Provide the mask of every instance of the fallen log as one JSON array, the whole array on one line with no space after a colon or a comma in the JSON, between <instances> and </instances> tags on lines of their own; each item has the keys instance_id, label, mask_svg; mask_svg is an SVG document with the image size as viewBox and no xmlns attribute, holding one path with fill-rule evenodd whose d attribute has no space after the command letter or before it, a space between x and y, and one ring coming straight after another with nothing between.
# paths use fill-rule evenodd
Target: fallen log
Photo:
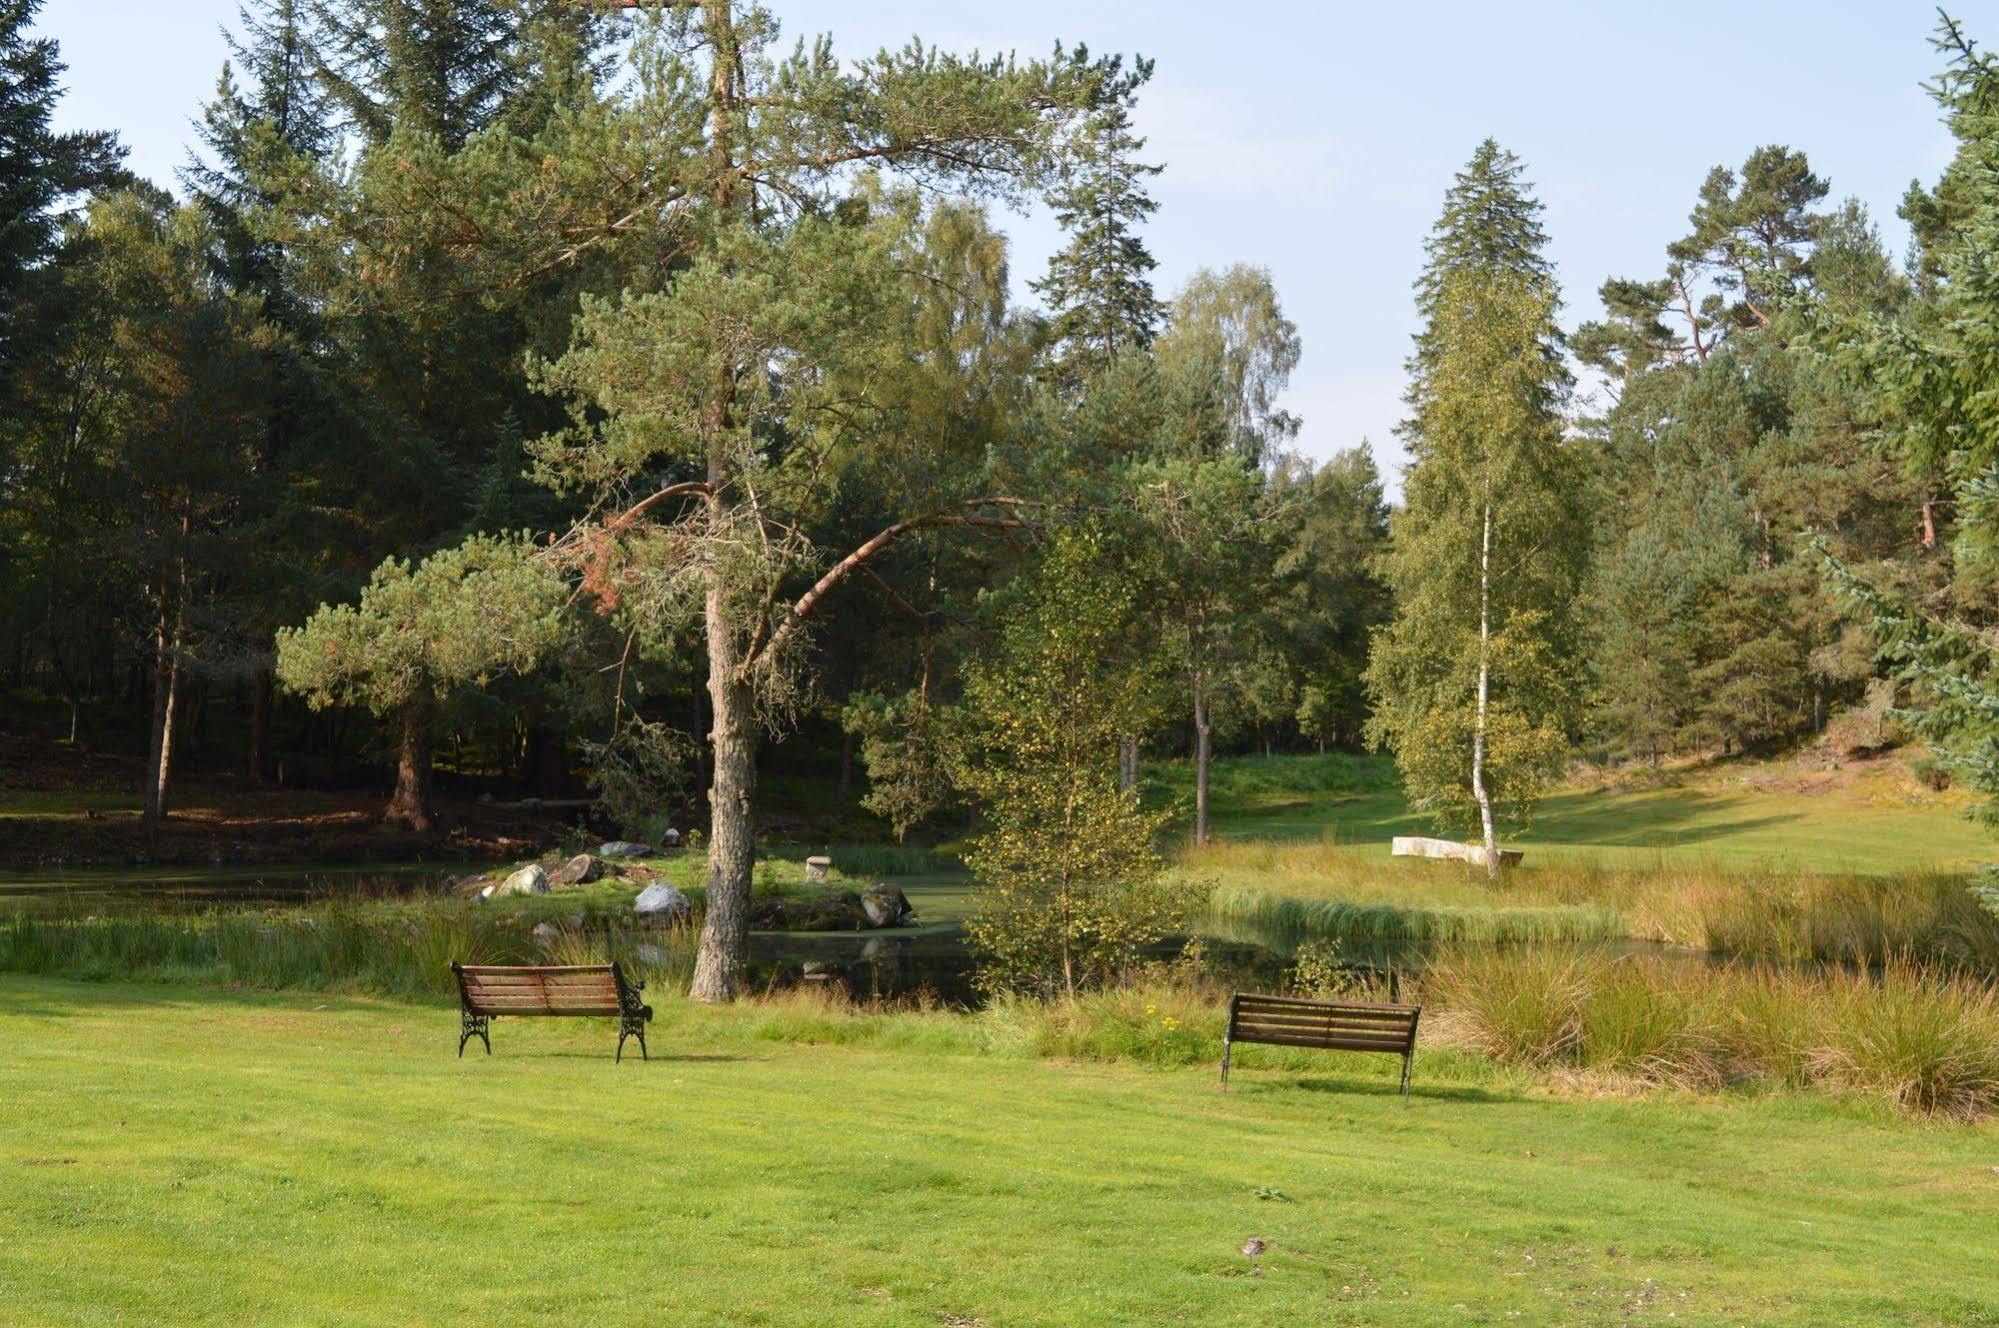
<instances>
[{"instance_id":1,"label":"fallen log","mask_svg":"<svg viewBox=\"0 0 1999 1328\"><path fill-rule=\"evenodd\" d=\"M1481 866L1487 865L1486 850L1482 844L1471 844L1442 839L1410 836L1393 837L1391 848L1392 855L1467 862ZM1524 855L1523 851L1503 848L1498 851L1501 866L1509 868L1519 865Z\"/></svg>"}]
</instances>

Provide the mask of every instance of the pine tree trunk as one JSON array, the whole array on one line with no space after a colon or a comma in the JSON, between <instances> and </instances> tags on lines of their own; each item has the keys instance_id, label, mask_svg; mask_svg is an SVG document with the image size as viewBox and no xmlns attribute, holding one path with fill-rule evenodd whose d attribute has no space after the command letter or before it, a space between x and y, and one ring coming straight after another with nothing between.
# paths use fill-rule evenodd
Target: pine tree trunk
<instances>
[{"instance_id":1,"label":"pine tree trunk","mask_svg":"<svg viewBox=\"0 0 1999 1328\"><path fill-rule=\"evenodd\" d=\"M171 794L176 735L176 718L180 703L181 670L178 655L179 630L176 630L174 657L168 664L166 693L160 719L159 751L154 780L154 801L158 819L163 819L171 813Z\"/></svg>"},{"instance_id":2,"label":"pine tree trunk","mask_svg":"<svg viewBox=\"0 0 1999 1328\"><path fill-rule=\"evenodd\" d=\"M256 783L267 783L270 777L270 720L273 690L273 676L271 668L258 669L254 676L250 727L249 778Z\"/></svg>"},{"instance_id":3,"label":"pine tree trunk","mask_svg":"<svg viewBox=\"0 0 1999 1328\"><path fill-rule=\"evenodd\" d=\"M738 677L737 645L728 625L720 574L711 571L707 603L709 691L713 721L710 738L713 765L706 916L702 930L690 998L711 1003L733 1000L739 993L746 961L750 888L755 855L754 810L757 735L751 688Z\"/></svg>"},{"instance_id":4,"label":"pine tree trunk","mask_svg":"<svg viewBox=\"0 0 1999 1328\"><path fill-rule=\"evenodd\" d=\"M177 614L171 575L163 570L159 589L160 599L155 623L153 691L141 830L149 847L155 842L160 822L168 815L173 729L172 721L177 689Z\"/></svg>"},{"instance_id":5,"label":"pine tree trunk","mask_svg":"<svg viewBox=\"0 0 1999 1328\"><path fill-rule=\"evenodd\" d=\"M396 786L385 812L385 820L420 833L428 833L434 826L432 799L432 771L434 699L426 695L405 704L401 719L401 741Z\"/></svg>"},{"instance_id":6,"label":"pine tree trunk","mask_svg":"<svg viewBox=\"0 0 1999 1328\"><path fill-rule=\"evenodd\" d=\"M1209 842L1209 806L1212 741L1208 699L1204 676L1197 674L1194 689L1194 710L1196 781L1195 843L1203 846Z\"/></svg>"},{"instance_id":7,"label":"pine tree trunk","mask_svg":"<svg viewBox=\"0 0 1999 1328\"><path fill-rule=\"evenodd\" d=\"M740 651L733 633L722 571L709 568L705 601L712 766L707 908L689 994L692 999L712 1003L733 1000L739 992L746 963L750 885L755 856L754 827L756 724L751 687L741 675ZM733 137L743 61L734 24L733 0L703 0L704 35L713 53L709 90L711 151L715 167L714 204L724 216L739 211ZM736 378L726 374L715 383L708 421L709 518L719 534L727 525L729 463L721 441L732 431Z\"/></svg>"},{"instance_id":8,"label":"pine tree trunk","mask_svg":"<svg viewBox=\"0 0 1999 1328\"><path fill-rule=\"evenodd\" d=\"M1485 777L1486 736L1490 686L1490 619L1491 549L1493 534L1493 515L1489 492L1483 513L1481 552L1479 655L1472 777L1474 795L1480 810L1487 870L1490 879L1497 883L1500 873L1500 863L1491 800Z\"/></svg>"}]
</instances>

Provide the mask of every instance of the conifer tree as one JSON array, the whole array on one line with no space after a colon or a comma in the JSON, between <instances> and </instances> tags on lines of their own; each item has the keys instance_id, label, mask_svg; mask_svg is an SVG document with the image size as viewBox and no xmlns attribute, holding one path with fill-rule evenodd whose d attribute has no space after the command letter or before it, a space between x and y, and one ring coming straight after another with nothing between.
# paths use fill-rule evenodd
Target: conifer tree
<instances>
[{"instance_id":1,"label":"conifer tree","mask_svg":"<svg viewBox=\"0 0 1999 1328\"><path fill-rule=\"evenodd\" d=\"M573 403L574 426L539 446L539 471L553 486L591 494L596 513L562 547L577 553L585 588L607 612L631 599L698 622L705 643L712 766L707 909L691 993L703 1001L734 998L744 970L755 837L756 753L767 717L784 714L798 651L823 601L880 553L913 533L943 528L1019 529L1016 508L970 487L982 477L955 457L905 453L879 416L879 364L895 340L907 274L892 262L899 229L877 219L852 171L861 166L1004 197L1041 183L1056 138L1098 86L1100 69L1076 53L1047 64L952 56L916 43L844 66L823 40L774 58L775 22L765 10L736 0L673 7L641 35L640 61L649 72L626 101L595 116L557 117L537 141L468 155L465 178L494 186L486 233L519 271L544 271L623 244L677 256L645 267L618 298L586 300L569 350L537 371L542 388ZM804 533L841 500L844 476L893 454L899 518L842 554L816 550ZM548 160L577 162L569 172L543 170Z\"/></svg>"},{"instance_id":2,"label":"conifer tree","mask_svg":"<svg viewBox=\"0 0 1999 1328\"><path fill-rule=\"evenodd\" d=\"M1498 818L1523 813L1540 787L1560 768L1578 718L1573 607L1587 552L1582 466L1564 439L1558 407L1568 383L1560 362L1554 272L1541 251L1540 207L1521 183L1519 163L1488 139L1450 191L1417 292L1426 319L1412 364L1411 417L1403 428L1414 454L1384 571L1397 600L1394 619L1376 638L1366 680L1375 708L1369 736L1394 751L1412 799L1448 824L1479 827L1489 872L1498 875Z\"/></svg>"},{"instance_id":3,"label":"conifer tree","mask_svg":"<svg viewBox=\"0 0 1999 1328\"><path fill-rule=\"evenodd\" d=\"M35 322L34 303L25 296L31 273L53 254L62 218L59 205L94 186L116 181L123 152L110 133L56 132L50 118L61 93L60 79L65 69L53 38L31 36L30 28L43 0L0 0L0 409L10 404L25 338Z\"/></svg>"},{"instance_id":4,"label":"conifer tree","mask_svg":"<svg viewBox=\"0 0 1999 1328\"><path fill-rule=\"evenodd\" d=\"M1821 346L1839 356L1851 382L1868 393L1899 454L1921 465L1941 467L1953 480L1957 508L1959 570L1987 584L1999 555L1999 399L1990 388L1999 377L1999 276L1990 260L1999 247L1999 97L1999 59L1973 42L1955 22L1945 18L1937 39L1951 66L1934 88L1959 147L1955 159L1930 199L1949 206L1929 216L1930 228L1919 231L1924 267L1917 297L1894 319L1842 316L1832 309L1817 330ZM1885 663L1905 689L1903 716L1984 801L1986 819L1999 823L1999 651L1994 650L1988 609L1984 614L1945 615L1843 558L1823 539L1818 545L1830 580L1874 633ZM1984 889L1987 904L1999 909L1999 888Z\"/></svg>"},{"instance_id":5,"label":"conifer tree","mask_svg":"<svg viewBox=\"0 0 1999 1328\"><path fill-rule=\"evenodd\" d=\"M509 50L515 35L513 7L502 0L312 0L319 75L347 125L370 145L384 142L396 131L434 138L447 151L455 151L498 115L510 73Z\"/></svg>"},{"instance_id":6,"label":"conifer tree","mask_svg":"<svg viewBox=\"0 0 1999 1328\"><path fill-rule=\"evenodd\" d=\"M1398 430L1410 454L1420 461L1426 441L1423 426L1442 326L1440 319L1445 291L1454 278L1469 272L1488 282L1510 281L1522 290L1547 299L1549 314L1539 336L1549 366L1537 408L1553 412L1573 385L1562 359L1562 338L1552 313L1557 300L1555 269L1545 252L1548 240L1542 221L1544 208L1525 183L1523 163L1493 139L1484 139L1446 192L1442 212L1425 243L1426 262L1415 286L1417 311L1424 324L1415 335L1405 402L1411 412Z\"/></svg>"},{"instance_id":7,"label":"conifer tree","mask_svg":"<svg viewBox=\"0 0 1999 1328\"><path fill-rule=\"evenodd\" d=\"M1706 310L1709 320L1737 327L1768 327L1780 303L1804 277L1820 219L1811 209L1825 198L1830 186L1813 172L1803 152L1773 145L1756 148L1738 171L1716 166L1704 183L1691 216L1692 232L1667 250L1674 263L1709 277L1717 289Z\"/></svg>"},{"instance_id":8,"label":"conifer tree","mask_svg":"<svg viewBox=\"0 0 1999 1328\"><path fill-rule=\"evenodd\" d=\"M440 708L456 689L531 669L558 641L567 589L519 538L480 536L417 563L391 557L379 566L355 604L323 605L304 625L278 633L278 673L284 684L317 708L358 703L391 723L399 736L398 777L384 818L421 832L432 829L432 739Z\"/></svg>"},{"instance_id":9,"label":"conifer tree","mask_svg":"<svg viewBox=\"0 0 1999 1328\"><path fill-rule=\"evenodd\" d=\"M1051 307L1050 352L1057 378L1072 388L1106 371L1122 354L1148 346L1166 314L1149 277L1156 265L1138 230L1158 207L1145 185L1164 168L1137 161L1146 141L1132 130L1131 114L1139 89L1152 77L1153 62L1139 58L1127 71L1115 57L1105 63L1097 105L1073 133L1051 201L1057 219L1069 237L1064 247L1051 257L1047 275L1032 285Z\"/></svg>"}]
</instances>

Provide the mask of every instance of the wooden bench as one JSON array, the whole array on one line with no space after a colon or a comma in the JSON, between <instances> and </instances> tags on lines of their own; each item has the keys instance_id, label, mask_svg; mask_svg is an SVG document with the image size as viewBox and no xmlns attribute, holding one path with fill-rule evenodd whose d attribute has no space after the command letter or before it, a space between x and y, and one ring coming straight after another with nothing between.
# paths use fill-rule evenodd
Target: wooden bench
<instances>
[{"instance_id":1,"label":"wooden bench","mask_svg":"<svg viewBox=\"0 0 1999 1328\"><path fill-rule=\"evenodd\" d=\"M1237 1042L1395 1054L1402 1057L1401 1094L1407 1100L1421 1006L1318 1000L1297 997L1238 993L1232 997L1221 1068L1223 1087L1228 1084L1231 1048Z\"/></svg>"},{"instance_id":2,"label":"wooden bench","mask_svg":"<svg viewBox=\"0 0 1999 1328\"><path fill-rule=\"evenodd\" d=\"M460 1058L470 1037L479 1036L490 1056L489 1020L499 1016L616 1017L621 1021L616 1059L620 1062L626 1038L637 1037L643 1058L648 1059L644 1029L654 1012L639 999L645 984L629 982L617 964L581 966L501 966L452 964L461 995L461 1035L458 1049Z\"/></svg>"}]
</instances>

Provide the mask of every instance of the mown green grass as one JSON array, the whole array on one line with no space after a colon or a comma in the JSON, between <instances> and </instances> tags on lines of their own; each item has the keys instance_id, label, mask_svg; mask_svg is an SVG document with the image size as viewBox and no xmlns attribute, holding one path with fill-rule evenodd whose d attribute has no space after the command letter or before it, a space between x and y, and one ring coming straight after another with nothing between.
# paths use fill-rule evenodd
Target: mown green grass
<instances>
[{"instance_id":1,"label":"mown green grass","mask_svg":"<svg viewBox=\"0 0 1999 1328\"><path fill-rule=\"evenodd\" d=\"M1973 866L1999 857L1999 839L1965 816L1967 800L1922 789L1898 757L1834 772L1799 762L1738 763L1686 770L1635 786L1569 787L1545 799L1529 833L1503 838L1526 849L1526 862L1496 884L1475 866L1389 856L1394 835L1439 833L1427 819L1410 811L1386 758L1337 755L1239 758L1216 764L1213 842L1176 848L1171 872L1191 885L1212 886L1213 923L1227 931L1273 938L1334 937L1355 940L1590 940L1613 936L1787 957L1877 959L1890 952L1954 960L1999 942L1999 921L1966 917L1965 879ZM1152 795L1170 799L1186 778L1184 766L1168 766Z\"/></svg>"},{"instance_id":2,"label":"mown green grass","mask_svg":"<svg viewBox=\"0 0 1999 1328\"><path fill-rule=\"evenodd\" d=\"M1731 869L1788 865L1827 871L1877 872L1972 865L1999 857L1999 844L1988 829L1966 818L1963 796L1931 794L1917 786L1900 760L1889 759L1841 771L1827 771L1793 762L1728 764L1678 773L1656 784L1563 788L1542 800L1527 831L1503 836L1527 851L1526 872L1542 868L1644 869L1697 866ZM1410 810L1386 757L1335 755L1231 758L1217 763L1214 781L1215 829L1223 845L1271 842L1341 857L1384 859L1394 836L1439 834L1431 820ZM1184 798L1191 776L1184 762L1159 768L1157 796Z\"/></svg>"},{"instance_id":3,"label":"mown green grass","mask_svg":"<svg viewBox=\"0 0 1999 1328\"><path fill-rule=\"evenodd\" d=\"M1996 1128L1923 1125L1869 1106L1788 1098L1550 1100L1506 1082L1424 1089L1406 1110L1390 1093L1385 1058L1331 1059L1314 1071L1251 1069L1223 1096L1209 1067L1161 1070L973 1057L923 1047L801 1046L760 1037L758 1011L662 1007L651 1064L612 1064L610 1029L581 1021L501 1022L492 1056L453 1057L457 1021L448 1007L10 979L0 990L0 1323L754 1325L1460 1325L1469 1323L1959 1325L1996 1322L1989 1275L1999 1256Z\"/></svg>"}]
</instances>

